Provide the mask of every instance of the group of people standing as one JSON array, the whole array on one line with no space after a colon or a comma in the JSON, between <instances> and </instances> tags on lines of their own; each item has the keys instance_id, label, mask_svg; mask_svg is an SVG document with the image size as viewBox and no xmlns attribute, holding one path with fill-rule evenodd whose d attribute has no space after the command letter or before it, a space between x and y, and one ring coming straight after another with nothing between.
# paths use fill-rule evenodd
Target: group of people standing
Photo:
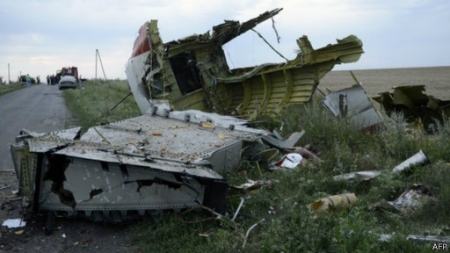
<instances>
[{"instance_id":1,"label":"group of people standing","mask_svg":"<svg viewBox=\"0 0 450 253\"><path fill-rule=\"evenodd\" d=\"M60 76L51 75L47 75L47 84L50 85L54 85L58 83L60 78Z\"/></svg>"}]
</instances>

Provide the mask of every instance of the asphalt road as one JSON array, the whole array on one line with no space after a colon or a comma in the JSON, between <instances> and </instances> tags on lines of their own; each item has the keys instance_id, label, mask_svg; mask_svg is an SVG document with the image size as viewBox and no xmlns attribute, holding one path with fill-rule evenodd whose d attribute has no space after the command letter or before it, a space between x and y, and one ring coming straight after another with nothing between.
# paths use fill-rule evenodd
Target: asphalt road
<instances>
[{"instance_id":1,"label":"asphalt road","mask_svg":"<svg viewBox=\"0 0 450 253\"><path fill-rule=\"evenodd\" d=\"M46 132L58 130L64 128L65 122L70 120L70 114L65 106L62 92L58 90L58 86L52 86L45 84L41 84L9 93L0 97L0 171L4 171L13 170L13 164L9 149L9 144L15 142L15 138L19 133L20 130L25 129L36 132Z\"/></svg>"}]
</instances>

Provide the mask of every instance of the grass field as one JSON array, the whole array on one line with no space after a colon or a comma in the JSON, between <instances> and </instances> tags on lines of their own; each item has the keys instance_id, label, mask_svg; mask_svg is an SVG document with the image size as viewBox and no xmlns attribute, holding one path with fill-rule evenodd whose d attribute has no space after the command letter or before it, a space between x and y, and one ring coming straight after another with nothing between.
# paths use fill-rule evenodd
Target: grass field
<instances>
[{"instance_id":1,"label":"grass field","mask_svg":"<svg viewBox=\"0 0 450 253\"><path fill-rule=\"evenodd\" d=\"M352 71L361 83L370 97L378 95L378 93L384 92L395 86L416 85L426 85L426 93L441 99L450 100L450 66L445 67L408 68L388 69L354 70ZM350 86L355 83L349 71L332 71L325 76L321 81L319 88L323 89L327 88L332 90L336 90Z\"/></svg>"},{"instance_id":2,"label":"grass field","mask_svg":"<svg viewBox=\"0 0 450 253\"><path fill-rule=\"evenodd\" d=\"M26 87L26 85L25 84L17 83L11 83L13 84L4 85L0 85L0 96L1 96L10 92Z\"/></svg>"},{"instance_id":3,"label":"grass field","mask_svg":"<svg viewBox=\"0 0 450 253\"><path fill-rule=\"evenodd\" d=\"M185 214L163 213L156 222L144 221L133 227L132 243L142 252L430 252L434 243L407 240L406 235L450 235L450 125L448 121L440 126L438 136L429 136L405 131L401 115L385 120L386 130L373 134L353 130L348 122L331 117L321 105L321 98L306 105L289 107L281 119L285 123L282 134L286 135L293 131L306 130L298 145L314 144L323 162L318 167L302 166L292 170L280 170L273 172L258 168L249 162L242 171L225 175L230 185L240 185L248 180L272 180L272 185L247 194L230 194L227 200L227 215L221 218L213 218L202 212L192 212ZM112 121L139 115L131 97L113 113L109 109L129 92L124 83L91 83L87 82L84 90L64 91L67 105L84 128L103 121ZM448 78L440 79L437 74L424 75L436 71L448 77L449 67L435 69L361 70L353 71L371 96L394 86L416 84L424 84L428 87L427 91L439 98L448 95ZM389 201L394 200L411 185L419 182L432 193L423 206L407 214L397 212L368 209L371 205L384 199ZM329 213L315 219L306 206L320 198L342 193L355 193L359 200L348 211ZM319 87L334 90L355 84L347 71L330 73ZM392 173L392 168L419 151L423 150L432 162L424 166L414 166L402 173ZM333 176L346 173L366 170L382 171L381 175L368 181L334 181ZM236 211L242 197L246 201L233 223L229 219ZM389 234L393 237L387 242L380 241L380 234ZM411 73L419 75L414 78Z\"/></svg>"}]
</instances>

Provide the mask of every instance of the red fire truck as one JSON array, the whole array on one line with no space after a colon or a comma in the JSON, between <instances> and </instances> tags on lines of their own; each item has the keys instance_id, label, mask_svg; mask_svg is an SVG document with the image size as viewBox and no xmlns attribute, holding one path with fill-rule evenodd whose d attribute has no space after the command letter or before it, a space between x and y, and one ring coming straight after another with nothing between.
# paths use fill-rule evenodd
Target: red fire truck
<instances>
[{"instance_id":1,"label":"red fire truck","mask_svg":"<svg viewBox=\"0 0 450 253\"><path fill-rule=\"evenodd\" d=\"M69 75L74 76L78 84L79 80L78 73L78 71L77 67L71 66L73 67L64 67L61 69L57 71L56 78L58 80L57 83L60 80L61 76Z\"/></svg>"}]
</instances>

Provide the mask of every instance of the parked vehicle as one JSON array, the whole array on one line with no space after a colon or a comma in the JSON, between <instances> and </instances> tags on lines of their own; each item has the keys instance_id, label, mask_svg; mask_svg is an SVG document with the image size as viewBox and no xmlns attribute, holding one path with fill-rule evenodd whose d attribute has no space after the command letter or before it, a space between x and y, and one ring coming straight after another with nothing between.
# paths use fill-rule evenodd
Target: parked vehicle
<instances>
[{"instance_id":1,"label":"parked vehicle","mask_svg":"<svg viewBox=\"0 0 450 253\"><path fill-rule=\"evenodd\" d=\"M77 81L75 77L70 75L66 75L61 77L58 86L59 84L59 90L62 90L64 88L72 88L76 89L77 87Z\"/></svg>"}]
</instances>

